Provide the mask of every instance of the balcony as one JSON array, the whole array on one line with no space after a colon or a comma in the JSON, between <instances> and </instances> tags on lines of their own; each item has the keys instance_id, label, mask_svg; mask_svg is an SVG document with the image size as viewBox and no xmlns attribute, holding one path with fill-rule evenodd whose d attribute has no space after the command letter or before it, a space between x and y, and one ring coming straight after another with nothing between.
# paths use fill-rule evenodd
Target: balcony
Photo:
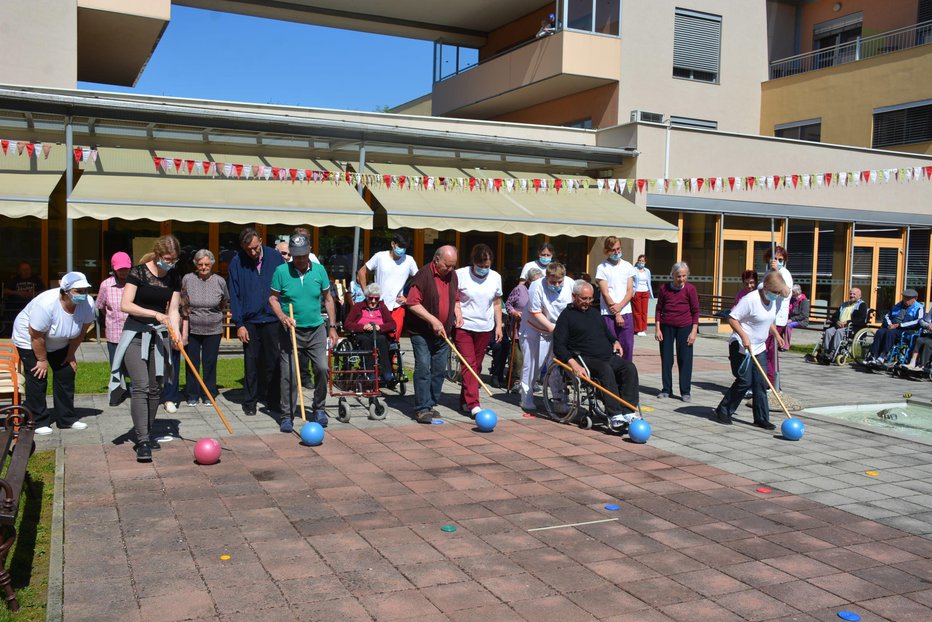
<instances>
[{"instance_id":1,"label":"balcony","mask_svg":"<svg viewBox=\"0 0 932 622\"><path fill-rule=\"evenodd\" d=\"M914 25L863 38L859 37L853 41L771 62L769 76L771 80L858 61L869 58L932 43L932 20Z\"/></svg>"},{"instance_id":2,"label":"balcony","mask_svg":"<svg viewBox=\"0 0 932 622\"><path fill-rule=\"evenodd\" d=\"M170 20L171 0L77 0L78 34L78 80L112 85L133 86L144 69Z\"/></svg>"},{"instance_id":3,"label":"balcony","mask_svg":"<svg viewBox=\"0 0 932 622\"><path fill-rule=\"evenodd\" d=\"M585 91L619 81L621 72L621 38L574 31L560 31L552 35L540 38L486 60L434 84L432 95L433 114L439 116L455 116L469 118L491 118L565 96Z\"/></svg>"}]
</instances>

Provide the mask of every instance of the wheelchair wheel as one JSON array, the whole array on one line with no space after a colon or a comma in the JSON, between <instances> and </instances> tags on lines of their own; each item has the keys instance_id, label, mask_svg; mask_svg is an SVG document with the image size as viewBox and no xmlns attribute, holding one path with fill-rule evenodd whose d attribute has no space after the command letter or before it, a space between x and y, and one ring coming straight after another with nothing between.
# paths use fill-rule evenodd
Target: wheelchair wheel
<instances>
[{"instance_id":1,"label":"wheelchair wheel","mask_svg":"<svg viewBox=\"0 0 932 622\"><path fill-rule=\"evenodd\" d=\"M847 355L843 353L836 356L834 361L836 365L840 366L844 366L847 362Z\"/></svg>"},{"instance_id":2,"label":"wheelchair wheel","mask_svg":"<svg viewBox=\"0 0 932 622\"><path fill-rule=\"evenodd\" d=\"M863 362L869 354L874 337L874 333L873 329L867 328L862 328L853 337L850 349L852 357L856 362Z\"/></svg>"},{"instance_id":3,"label":"wheelchair wheel","mask_svg":"<svg viewBox=\"0 0 932 622\"><path fill-rule=\"evenodd\" d=\"M341 398L338 405L338 413L337 418L339 422L346 423L350 421L350 414L348 405L345 399Z\"/></svg>"},{"instance_id":4,"label":"wheelchair wheel","mask_svg":"<svg viewBox=\"0 0 932 622\"><path fill-rule=\"evenodd\" d=\"M451 348L449 351L447 369L446 374L446 378L452 382L461 383L462 379L462 375L461 362Z\"/></svg>"},{"instance_id":5,"label":"wheelchair wheel","mask_svg":"<svg viewBox=\"0 0 932 622\"><path fill-rule=\"evenodd\" d=\"M592 418L588 415L583 415L578 418L577 424L580 428L584 430L588 430L592 428L593 424Z\"/></svg>"},{"instance_id":6,"label":"wheelchair wheel","mask_svg":"<svg viewBox=\"0 0 932 622\"><path fill-rule=\"evenodd\" d=\"M385 407L374 398L370 399L368 410L369 414L368 416L370 420L383 420L385 417Z\"/></svg>"},{"instance_id":7,"label":"wheelchair wheel","mask_svg":"<svg viewBox=\"0 0 932 622\"><path fill-rule=\"evenodd\" d=\"M559 365L551 364L548 369L543 380L542 392L545 411L551 419L563 422L571 422L579 411L580 399L580 380L575 375ZM557 390L560 394L553 394Z\"/></svg>"}]
</instances>

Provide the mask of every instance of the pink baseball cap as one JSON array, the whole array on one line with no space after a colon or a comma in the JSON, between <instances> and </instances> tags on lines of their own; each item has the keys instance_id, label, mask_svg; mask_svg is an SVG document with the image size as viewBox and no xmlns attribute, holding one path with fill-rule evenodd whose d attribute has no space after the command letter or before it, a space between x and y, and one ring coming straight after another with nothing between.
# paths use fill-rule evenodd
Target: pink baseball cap
<instances>
[{"instance_id":1,"label":"pink baseball cap","mask_svg":"<svg viewBox=\"0 0 932 622\"><path fill-rule=\"evenodd\" d=\"M132 263L131 259L127 253L121 251L114 254L111 258L110 263L113 270L128 268L132 268Z\"/></svg>"}]
</instances>

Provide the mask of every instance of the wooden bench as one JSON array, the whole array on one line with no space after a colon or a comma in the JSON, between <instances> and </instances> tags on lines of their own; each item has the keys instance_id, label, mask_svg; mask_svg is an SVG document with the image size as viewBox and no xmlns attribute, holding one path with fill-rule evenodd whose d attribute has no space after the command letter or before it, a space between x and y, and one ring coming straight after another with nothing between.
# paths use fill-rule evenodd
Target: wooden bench
<instances>
[{"instance_id":1,"label":"wooden bench","mask_svg":"<svg viewBox=\"0 0 932 622\"><path fill-rule=\"evenodd\" d=\"M27 463L34 450L34 425L31 412L23 406L15 405L0 408L0 447L2 451L0 458L0 584L4 592L4 597L10 610L16 612L20 608L11 584L12 580L6 568L7 558L13 546L17 534L15 526L23 484L28 482Z\"/></svg>"}]
</instances>

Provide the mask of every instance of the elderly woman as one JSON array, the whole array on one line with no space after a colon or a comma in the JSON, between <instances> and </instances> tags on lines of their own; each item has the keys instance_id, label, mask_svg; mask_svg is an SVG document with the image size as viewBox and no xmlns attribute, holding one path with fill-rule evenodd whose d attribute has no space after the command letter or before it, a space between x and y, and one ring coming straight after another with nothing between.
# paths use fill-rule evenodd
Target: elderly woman
<instances>
[{"instance_id":1,"label":"elderly woman","mask_svg":"<svg viewBox=\"0 0 932 622\"><path fill-rule=\"evenodd\" d=\"M180 303L180 313L183 321L182 340L187 346L187 352L194 370L202 369L201 377L213 398L218 395L216 380L217 363L223 328L223 315L230 298L226 282L220 275L213 272L215 258L211 251L203 248L195 253L193 260L195 272L183 276ZM188 406L196 406L199 399L210 402L188 366L186 377L187 381L185 393Z\"/></svg>"},{"instance_id":2,"label":"elderly woman","mask_svg":"<svg viewBox=\"0 0 932 622\"><path fill-rule=\"evenodd\" d=\"M371 283L366 286L366 295L365 300L354 304L344 322L344 329L357 334L358 346L362 349L368 350L377 349L378 353L378 365L381 382L390 382L393 378L389 349L388 336L396 330L396 324L391 311L382 299L382 291L380 285L376 283ZM373 368L373 362L369 355L363 363L368 370Z\"/></svg>"},{"instance_id":3,"label":"elderly woman","mask_svg":"<svg viewBox=\"0 0 932 622\"><path fill-rule=\"evenodd\" d=\"M523 342L525 335L521 330L523 313L526 312L529 301L528 291L533 282L543 277L543 271L535 267L528 270L526 280L519 282L510 293L505 303L505 310L512 326L511 333L513 338ZM508 374L510 379L501 378L500 387L510 381L514 375L510 369L516 369L520 370L523 366L523 355L520 347L512 346L508 355L513 357L509 364ZM502 374L504 374L505 363L502 363ZM507 390L511 391L512 386L506 386ZM493 372L493 384L496 376Z\"/></svg>"},{"instance_id":4,"label":"elderly woman","mask_svg":"<svg viewBox=\"0 0 932 622\"><path fill-rule=\"evenodd\" d=\"M175 267L181 251L179 241L173 235L165 235L156 240L150 253L143 256L141 264L133 267L127 278L122 301L122 310L129 314L117 350L111 372L111 395L119 382L119 364L123 362L132 380L131 397L131 413L136 439L135 451L138 462L152 462L152 450L161 449L158 440L149 437L158 410L161 390L165 378L171 378L171 350L174 345L169 342L168 327L172 328L179 337L181 333L180 306L181 279Z\"/></svg>"},{"instance_id":5,"label":"elderly woman","mask_svg":"<svg viewBox=\"0 0 932 622\"><path fill-rule=\"evenodd\" d=\"M471 265L456 270L463 323L454 334L455 345L463 357L477 374L481 372L483 359L491 338L497 343L502 340L502 280L500 274L491 268L494 257L491 248L485 244L476 244L471 251ZM482 409L479 402L479 388L477 380L472 374L464 373L462 377L460 397L461 410L473 417Z\"/></svg>"},{"instance_id":6,"label":"elderly woman","mask_svg":"<svg viewBox=\"0 0 932 622\"><path fill-rule=\"evenodd\" d=\"M799 327L807 327L809 323L810 307L810 302L803 292L799 284L794 284L792 288L792 295L790 300L789 315L784 334L785 347L780 350L785 351L789 348L791 340L792 329Z\"/></svg>"},{"instance_id":7,"label":"elderly woman","mask_svg":"<svg viewBox=\"0 0 932 622\"><path fill-rule=\"evenodd\" d=\"M658 292L655 319L655 339L659 342L662 372L662 388L657 398L666 398L672 396L672 366L675 352L679 373L680 398L685 402L691 401L691 380L693 357L693 345L697 337L699 320L699 303L697 289L688 280L690 267L684 262L676 262L671 269L671 283L662 285Z\"/></svg>"},{"instance_id":8,"label":"elderly woman","mask_svg":"<svg viewBox=\"0 0 932 622\"><path fill-rule=\"evenodd\" d=\"M46 395L49 369L53 374L53 405L59 429L87 429L87 424L78 420L74 405L76 363L75 354L89 326L95 322L94 302L88 298L89 283L83 273L70 271L61 279L59 288L48 290L34 297L15 318L12 337L26 373L25 390L25 406L32 412L37 435L52 434L52 416L47 407Z\"/></svg>"}]
</instances>

